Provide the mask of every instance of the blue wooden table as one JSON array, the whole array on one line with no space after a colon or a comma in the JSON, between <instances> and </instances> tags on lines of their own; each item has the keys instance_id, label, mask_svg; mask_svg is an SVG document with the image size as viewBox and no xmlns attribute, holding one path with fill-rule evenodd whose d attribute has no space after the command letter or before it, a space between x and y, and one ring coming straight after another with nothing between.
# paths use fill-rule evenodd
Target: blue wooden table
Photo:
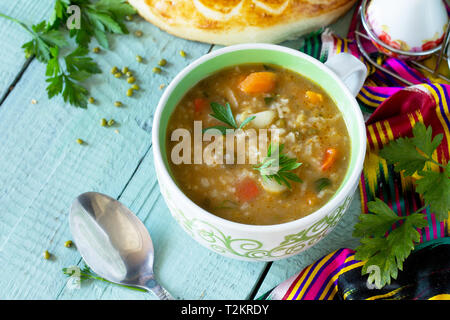
<instances>
[{"instance_id":1,"label":"blue wooden table","mask_svg":"<svg viewBox=\"0 0 450 320\"><path fill-rule=\"evenodd\" d=\"M151 135L153 113L164 88L179 71L195 59L219 47L175 38L141 19L136 19L128 24L130 31L143 30L143 36L139 38L132 35L111 37L111 49L94 56L105 73L93 77L88 84L90 92L97 102L86 109L75 108L65 103L59 97L49 100L45 88L45 66L34 59L26 60L20 47L29 40L29 35L9 20L0 19L0 295L0 299L155 299L152 295L97 281L83 283L79 289L72 289L61 269L70 266L83 266L83 261L75 248L65 248L64 242L71 239L68 223L68 214L71 203L78 194L88 191L102 192L118 199L136 213L149 230L156 250L155 271L162 285L178 299L250 299L257 297L324 255L341 247L354 248L359 242L350 236L360 210L360 195L356 195L350 208L338 226L324 239L314 247L291 258L271 263L238 261L223 257L206 249L195 242L179 227L171 216L160 193L153 166ZM53 0L16 0L0 2L0 12L34 24L47 18L53 8ZM128 66L136 72L142 90L130 98L126 97L123 83L108 74L112 66ZM352 11L330 27L339 34L346 35ZM162 57L169 61L161 74L152 74L152 69ZM114 128L100 127L100 118L114 118L118 125ZM302 39L282 44L294 48L300 48ZM52 253L50 261L43 259L44 249ZM138 64L134 58L138 54L144 57L144 64ZM118 109L112 103L120 99L125 105ZM181 48L188 54L183 58L178 53ZM87 142L83 145L76 144L78 137Z\"/></svg>"}]
</instances>

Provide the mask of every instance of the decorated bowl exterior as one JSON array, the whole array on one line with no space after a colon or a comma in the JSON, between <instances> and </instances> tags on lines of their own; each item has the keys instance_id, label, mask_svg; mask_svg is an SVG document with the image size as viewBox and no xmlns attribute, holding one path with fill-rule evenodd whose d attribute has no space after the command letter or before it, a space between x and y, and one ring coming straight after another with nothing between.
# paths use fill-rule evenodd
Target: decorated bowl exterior
<instances>
[{"instance_id":1,"label":"decorated bowl exterior","mask_svg":"<svg viewBox=\"0 0 450 320\"><path fill-rule=\"evenodd\" d=\"M434 48L442 43L447 26L448 18L445 6L443 0L429 0L425 1L421 0L371 0L367 7L366 18L370 27L379 40L393 48L399 50L411 52L423 52ZM382 52L391 56L402 58L397 54L385 48L374 42L375 46Z\"/></svg>"},{"instance_id":2,"label":"decorated bowl exterior","mask_svg":"<svg viewBox=\"0 0 450 320\"><path fill-rule=\"evenodd\" d=\"M178 74L163 94L156 110L153 125L153 147L155 168L162 194L172 215L182 228L195 240L211 250L227 257L252 261L271 261L292 256L314 245L335 227L350 204L358 184L364 159L366 146L366 132L361 112L355 99L339 78L321 62L301 52L284 47L268 44L246 44L223 48L201 57ZM316 212L295 221L274 225L248 225L229 221L211 214L198 206L183 194L171 175L166 152L166 135L167 123L173 110L187 91L199 81L224 68L244 63L261 63L274 64L300 73L322 87L334 100L343 114L352 143L351 157L348 171L340 188L331 200Z\"/></svg>"}]
</instances>

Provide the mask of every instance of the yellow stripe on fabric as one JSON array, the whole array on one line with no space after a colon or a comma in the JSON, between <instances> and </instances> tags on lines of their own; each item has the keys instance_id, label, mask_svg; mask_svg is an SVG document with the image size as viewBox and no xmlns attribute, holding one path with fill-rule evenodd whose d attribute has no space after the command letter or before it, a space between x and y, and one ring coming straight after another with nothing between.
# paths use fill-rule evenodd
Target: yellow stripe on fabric
<instances>
[{"instance_id":1,"label":"yellow stripe on fabric","mask_svg":"<svg viewBox=\"0 0 450 320\"><path fill-rule=\"evenodd\" d=\"M348 52L348 40L346 39L342 40L344 41L344 52Z\"/></svg>"},{"instance_id":2,"label":"yellow stripe on fabric","mask_svg":"<svg viewBox=\"0 0 450 320\"><path fill-rule=\"evenodd\" d=\"M450 134L449 129L446 124L439 106L440 100L438 95L434 89L434 88L427 84L423 84L424 87L427 88L430 93L431 93L435 100L436 106L436 113L439 119L444 130L445 135L447 139L447 141L450 141ZM447 115L450 117L449 112L449 108L447 103L445 99L442 102ZM441 93L441 96L445 97L441 87L440 86L436 84L440 93ZM450 155L450 142L448 145L449 150L448 151Z\"/></svg>"},{"instance_id":3,"label":"yellow stripe on fabric","mask_svg":"<svg viewBox=\"0 0 450 320\"><path fill-rule=\"evenodd\" d=\"M359 95L358 93L357 98L360 100L366 105L371 106L369 107L373 107L375 108L379 106L379 104L377 103L375 103L371 101L367 100L367 98L360 94Z\"/></svg>"},{"instance_id":4,"label":"yellow stripe on fabric","mask_svg":"<svg viewBox=\"0 0 450 320\"><path fill-rule=\"evenodd\" d=\"M409 113L407 114L410 122L411 128L413 128L416 124L417 123L416 119L415 119L413 114ZM415 114L418 120L418 122L423 123L424 123L422 114L421 114L419 110L417 110L416 109ZM430 164L430 162L427 162L426 165L429 168L434 170L434 168L432 168L432 166L438 168L438 166L436 165ZM412 176L415 179L420 179L421 177L421 175L420 177L416 171ZM434 155L433 153L432 158L436 160L435 158L437 155L436 151ZM406 187L403 185L402 183L402 187Z\"/></svg>"},{"instance_id":5,"label":"yellow stripe on fabric","mask_svg":"<svg viewBox=\"0 0 450 320\"><path fill-rule=\"evenodd\" d=\"M335 40L337 40L336 45L336 51L337 55L339 53L341 53L341 44L342 40L338 38Z\"/></svg>"},{"instance_id":6,"label":"yellow stripe on fabric","mask_svg":"<svg viewBox=\"0 0 450 320\"><path fill-rule=\"evenodd\" d=\"M374 196L378 185L379 167L379 163L384 160L380 157L379 157L377 153L373 152L369 152L366 156L363 167L364 173L365 178L367 183L367 187L366 191L370 196Z\"/></svg>"},{"instance_id":7,"label":"yellow stripe on fabric","mask_svg":"<svg viewBox=\"0 0 450 320\"><path fill-rule=\"evenodd\" d=\"M363 165L364 171L364 176L367 182L367 188L366 192L371 195L374 195L375 189L378 184L379 168L379 163L383 161L384 168L386 173L388 173L385 161L379 157L376 151L377 150L379 149L379 145L374 129L373 125L367 125L368 135L368 140L372 142L373 148L369 148L376 150L375 151L371 150L367 154Z\"/></svg>"},{"instance_id":8,"label":"yellow stripe on fabric","mask_svg":"<svg viewBox=\"0 0 450 320\"><path fill-rule=\"evenodd\" d=\"M424 123L424 120L420 110L416 110L415 113L417 117L420 122Z\"/></svg>"},{"instance_id":9,"label":"yellow stripe on fabric","mask_svg":"<svg viewBox=\"0 0 450 320\"><path fill-rule=\"evenodd\" d=\"M450 294L440 294L436 295L428 299L429 300L450 300Z\"/></svg>"},{"instance_id":10,"label":"yellow stripe on fabric","mask_svg":"<svg viewBox=\"0 0 450 320\"><path fill-rule=\"evenodd\" d=\"M336 294L337 290L336 286L332 287L334 288L331 288L334 283L339 276L348 271L363 265L365 263L362 261L353 264L342 269L336 274L330 280L319 298L319 300L323 300L324 298L327 294L330 289L330 287L333 291L329 298L327 299L331 300L334 296ZM354 255L351 255L345 259L344 264L351 261L354 261Z\"/></svg>"},{"instance_id":11,"label":"yellow stripe on fabric","mask_svg":"<svg viewBox=\"0 0 450 320\"><path fill-rule=\"evenodd\" d=\"M450 141L450 133L449 129L450 129L447 125L444 119L444 115L442 110L440 108L438 104L437 107L437 114L444 130L447 140L448 141ZM441 85L435 84L438 89L443 99L441 100L446 117L450 119L450 110ZM448 143L448 149L450 155L450 143Z\"/></svg>"},{"instance_id":12,"label":"yellow stripe on fabric","mask_svg":"<svg viewBox=\"0 0 450 320\"><path fill-rule=\"evenodd\" d=\"M434 171L439 172L440 168L437 164L432 163L428 161L426 165L427 165L428 168ZM416 112L415 113L418 119L421 123L424 123L424 120L420 110L416 110ZM438 155L437 149L433 152L432 157L432 159L439 163L438 156Z\"/></svg>"},{"instance_id":13,"label":"yellow stripe on fabric","mask_svg":"<svg viewBox=\"0 0 450 320\"><path fill-rule=\"evenodd\" d=\"M372 142L374 146L374 148L378 150L379 148L378 141L375 134L373 127L373 125L368 125L367 128L369 132Z\"/></svg>"},{"instance_id":14,"label":"yellow stripe on fabric","mask_svg":"<svg viewBox=\"0 0 450 320\"><path fill-rule=\"evenodd\" d=\"M324 290L319 298L319 300L323 300L329 289L336 279L339 274L341 274L341 271L339 271L328 283ZM350 261L353 261L354 259L354 255L350 255L344 260L344 264Z\"/></svg>"},{"instance_id":15,"label":"yellow stripe on fabric","mask_svg":"<svg viewBox=\"0 0 450 320\"><path fill-rule=\"evenodd\" d=\"M404 287L401 287L385 294L374 296L371 297L366 299L367 300L373 300L385 298L391 297L400 291Z\"/></svg>"},{"instance_id":16,"label":"yellow stripe on fabric","mask_svg":"<svg viewBox=\"0 0 450 320\"><path fill-rule=\"evenodd\" d=\"M383 123L386 129L386 130L388 137L389 141L393 141L394 139L394 138L393 132L388 121L386 119Z\"/></svg>"},{"instance_id":17,"label":"yellow stripe on fabric","mask_svg":"<svg viewBox=\"0 0 450 320\"><path fill-rule=\"evenodd\" d=\"M308 279L304 285L302 289L298 295L296 299L297 300L298 300L302 299L305 292L311 282L314 278L317 273L325 263L329 260L334 256L335 252L333 252L323 258L320 262L314 269L312 273L310 274Z\"/></svg>"},{"instance_id":18,"label":"yellow stripe on fabric","mask_svg":"<svg viewBox=\"0 0 450 320\"><path fill-rule=\"evenodd\" d=\"M361 261L350 266L344 268L335 276L333 278L330 282L329 285L331 286L338 277L346 272L364 265L365 262ZM331 289L333 290L332 292L328 298L328 300L333 300L333 299L337 292L338 291L336 286L335 286ZM328 285L325 292L327 292L329 288L328 289Z\"/></svg>"},{"instance_id":19,"label":"yellow stripe on fabric","mask_svg":"<svg viewBox=\"0 0 450 320\"><path fill-rule=\"evenodd\" d=\"M367 88L362 87L361 90L366 96L372 99L377 101L381 104L383 101L387 99L388 98L381 97L373 94L366 89Z\"/></svg>"},{"instance_id":20,"label":"yellow stripe on fabric","mask_svg":"<svg viewBox=\"0 0 450 320\"><path fill-rule=\"evenodd\" d=\"M383 129L380 122L376 122L375 125L378 133L382 142L383 146L387 144L389 142L386 137L384 133ZM387 162L383 160L384 161L380 161L380 163L383 167L383 170L385 174L385 179L388 179L388 173L389 173L388 169Z\"/></svg>"},{"instance_id":21,"label":"yellow stripe on fabric","mask_svg":"<svg viewBox=\"0 0 450 320\"><path fill-rule=\"evenodd\" d=\"M296 293L299 287L304 280L306 276L309 272L312 267L312 263L311 265L307 267L307 268L304 272L302 276L297 282L291 292L287 298L287 300L292 300Z\"/></svg>"},{"instance_id":22,"label":"yellow stripe on fabric","mask_svg":"<svg viewBox=\"0 0 450 320\"><path fill-rule=\"evenodd\" d=\"M376 122L375 125L380 137L381 141L383 145L387 144L389 141L387 140L380 122Z\"/></svg>"},{"instance_id":23,"label":"yellow stripe on fabric","mask_svg":"<svg viewBox=\"0 0 450 320\"><path fill-rule=\"evenodd\" d=\"M343 297L344 300L347 300L347 297L352 294L355 290L356 289L351 289L353 290L350 290L346 292L344 292Z\"/></svg>"},{"instance_id":24,"label":"yellow stripe on fabric","mask_svg":"<svg viewBox=\"0 0 450 320\"><path fill-rule=\"evenodd\" d=\"M366 182L360 180L359 184L360 198L360 202L362 213L368 213L365 210L365 201L364 192L362 184Z\"/></svg>"},{"instance_id":25,"label":"yellow stripe on fabric","mask_svg":"<svg viewBox=\"0 0 450 320\"><path fill-rule=\"evenodd\" d=\"M416 121L414 117L411 113L409 113L407 114L410 122L411 127L412 129L415 125Z\"/></svg>"},{"instance_id":26,"label":"yellow stripe on fabric","mask_svg":"<svg viewBox=\"0 0 450 320\"><path fill-rule=\"evenodd\" d=\"M360 59L364 64L365 64L368 71L368 74L369 76L373 74L376 70L376 68L370 63L366 61L365 60L362 56ZM377 86L375 82L372 80L367 78L365 84L366 85L373 86Z\"/></svg>"},{"instance_id":27,"label":"yellow stripe on fabric","mask_svg":"<svg viewBox=\"0 0 450 320\"><path fill-rule=\"evenodd\" d=\"M404 177L403 173L400 173L401 178L400 180L402 188L402 190L405 190L410 189L411 184L413 180L413 179ZM389 121L385 120L383 123L386 129L387 134L389 141L393 141L395 139L394 136L392 129L391 129ZM423 117L421 116L421 114L419 118Z\"/></svg>"},{"instance_id":28,"label":"yellow stripe on fabric","mask_svg":"<svg viewBox=\"0 0 450 320\"><path fill-rule=\"evenodd\" d=\"M413 128L417 122L414 117L413 114L409 113L407 114L409 119L411 128ZM421 179L421 175L420 177L416 171L412 176L415 179ZM405 184L404 186L402 182L402 187L405 187ZM404 180L406 179L402 179L402 181ZM416 114L417 116L417 111ZM402 176L403 178L403 175Z\"/></svg>"},{"instance_id":29,"label":"yellow stripe on fabric","mask_svg":"<svg viewBox=\"0 0 450 320\"><path fill-rule=\"evenodd\" d=\"M450 212L449 212L446 220L448 221L446 223L447 227L447 234L450 234Z\"/></svg>"},{"instance_id":30,"label":"yellow stripe on fabric","mask_svg":"<svg viewBox=\"0 0 450 320\"><path fill-rule=\"evenodd\" d=\"M364 85L371 86L377 86L377 84L371 79L366 79L365 83L364 84ZM370 63L365 63L367 64L373 67Z\"/></svg>"}]
</instances>

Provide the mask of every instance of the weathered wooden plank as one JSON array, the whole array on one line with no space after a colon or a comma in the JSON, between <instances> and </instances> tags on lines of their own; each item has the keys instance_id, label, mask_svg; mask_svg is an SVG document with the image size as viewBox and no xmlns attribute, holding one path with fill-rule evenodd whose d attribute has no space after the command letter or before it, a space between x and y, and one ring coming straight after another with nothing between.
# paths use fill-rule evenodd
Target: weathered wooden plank
<instances>
[{"instance_id":1,"label":"weathered wooden plank","mask_svg":"<svg viewBox=\"0 0 450 320\"><path fill-rule=\"evenodd\" d=\"M121 201L126 205L143 221L147 218L159 197L158 187L156 177L153 173L153 165L150 148L148 152L149 156L143 159L133 177L128 183L126 187L118 198ZM151 294L135 291L111 284L94 281L90 281L82 284L79 289L71 287L70 284L62 287L61 292L54 298L61 299L155 299ZM84 263L77 252L71 259L67 261L67 267L73 265L83 267ZM147 226L150 232L156 251L156 267L158 264L158 251L159 253L158 241L153 234L153 226ZM134 183L137 179L141 183Z\"/></svg>"},{"instance_id":2,"label":"weathered wooden plank","mask_svg":"<svg viewBox=\"0 0 450 320\"><path fill-rule=\"evenodd\" d=\"M45 103L42 94L42 87L35 87L34 76L35 70L43 67L33 63L27 71L26 79L31 81L20 81L17 87L7 99L1 109L0 129L8 126L12 122L16 125L5 129L7 142L0 147L0 162L3 169L0 178L2 189L0 204L2 214L0 248L1 259L3 263L4 276L0 280L6 298L53 298L60 286L57 276L60 272L65 256L71 253L63 247L64 241L69 238L67 219L68 209L72 200L77 194L89 190L96 190L117 196L133 172L141 156L149 146L149 135L136 124L131 124L119 134L115 134L111 129L99 130L95 114L84 110L62 109L58 103L52 102ZM39 99L39 107L29 104L29 98L17 93L21 90L28 92ZM56 259L52 261L43 261L42 252L46 249L55 254ZM73 140L80 136L87 141L88 145L77 145ZM39 74L44 70L38 70Z\"/></svg>"},{"instance_id":3,"label":"weathered wooden plank","mask_svg":"<svg viewBox=\"0 0 450 320\"><path fill-rule=\"evenodd\" d=\"M0 298L18 299L39 298L52 299L58 295L65 283L61 268L71 264L78 259L78 253L63 246L64 241L70 238L67 220L68 210L73 198L80 193L90 190L103 192L115 197L120 194L151 145L150 131L153 112L162 91L158 87L169 80L194 58L207 52L211 46L187 41L168 36L150 25L141 21L132 23L130 29L143 29L144 37L137 39L132 36L116 37L112 42L113 51L100 53L96 58L105 73L93 78L90 84L92 94L98 102L86 110L77 109L63 103L60 98L48 100L45 93L44 66L36 61L32 62L15 88L8 96L0 109L0 131L4 140L0 147L0 213L0 260L3 272L0 278ZM142 90L130 99L124 96L128 86L125 81L114 78L108 73L113 64L119 67L127 65L135 72ZM170 62L163 74L152 74L151 69L162 56ZM115 119L118 125L113 128L100 127L99 121L102 117ZM52 261L44 261L41 254L47 248L56 258ZM145 57L145 63L140 65L135 60L136 53ZM190 54L184 59L178 55L180 47ZM114 100L123 100L123 108L113 107ZM88 143L80 146L74 141L80 137ZM39 102L34 105L29 102L34 98Z\"/></svg>"},{"instance_id":4,"label":"weathered wooden plank","mask_svg":"<svg viewBox=\"0 0 450 320\"><path fill-rule=\"evenodd\" d=\"M245 262L223 257L204 248L186 234L171 216L159 190L154 171L153 160L153 155L151 151L145 158L120 198L121 201L132 209L146 225L151 235L155 249L155 271L158 279L175 297L185 299L244 299L248 298L266 263ZM120 288L115 286L101 283L92 283L77 290L66 288L58 298L63 299L145 299L153 299L153 296Z\"/></svg>"},{"instance_id":5,"label":"weathered wooden plank","mask_svg":"<svg viewBox=\"0 0 450 320\"><path fill-rule=\"evenodd\" d=\"M25 66L26 62L21 45L31 39L30 35L18 25L9 20L0 17L0 37L1 41L0 68L0 102L9 90L10 86ZM54 1L50 0L31 1L27 0L17 0L13 1L0 1L0 12L28 23L33 24L47 18L53 7Z\"/></svg>"}]
</instances>

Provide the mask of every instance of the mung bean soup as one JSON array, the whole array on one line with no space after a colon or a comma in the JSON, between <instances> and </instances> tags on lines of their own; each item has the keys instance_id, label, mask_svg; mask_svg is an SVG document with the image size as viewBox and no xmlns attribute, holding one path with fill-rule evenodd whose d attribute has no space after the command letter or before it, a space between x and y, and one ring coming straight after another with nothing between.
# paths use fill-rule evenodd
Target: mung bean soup
<instances>
[{"instance_id":1,"label":"mung bean soup","mask_svg":"<svg viewBox=\"0 0 450 320\"><path fill-rule=\"evenodd\" d=\"M322 207L336 192L344 178L350 157L350 140L343 117L334 102L321 87L295 72L274 65L245 64L221 70L196 84L179 102L169 120L167 132L167 151L171 172L178 185L188 198L207 211L225 219L245 224L270 225L292 221L308 215ZM238 147L238 140L248 142L249 132L256 133L258 143L244 143L244 149ZM219 152L205 152L215 142L222 142L214 145ZM192 147L180 148L183 137ZM176 133L178 129L185 129L185 136ZM194 147L197 141L200 147L200 156L195 154L199 149ZM201 123L201 130L196 129L196 124ZM174 160L174 155L184 160ZM198 133L203 133L203 137L198 138ZM208 132L214 133L207 139ZM264 133L268 139L262 139Z\"/></svg>"}]
</instances>

